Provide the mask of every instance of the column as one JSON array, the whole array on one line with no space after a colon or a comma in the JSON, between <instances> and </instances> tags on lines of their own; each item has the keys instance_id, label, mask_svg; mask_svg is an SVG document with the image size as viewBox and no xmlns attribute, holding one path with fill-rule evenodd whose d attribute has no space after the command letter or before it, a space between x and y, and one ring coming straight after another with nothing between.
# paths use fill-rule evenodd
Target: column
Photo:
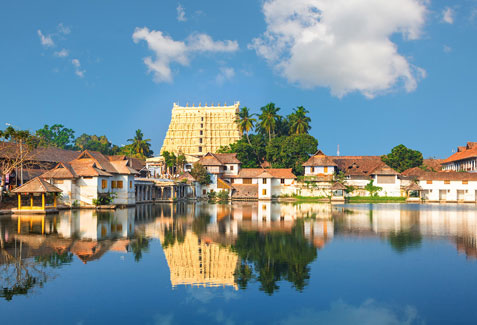
<instances>
[{"instance_id":1,"label":"column","mask_svg":"<svg viewBox=\"0 0 477 325\"><path fill-rule=\"evenodd\" d=\"M45 193L42 193L42 209L45 210Z\"/></svg>"},{"instance_id":2,"label":"column","mask_svg":"<svg viewBox=\"0 0 477 325\"><path fill-rule=\"evenodd\" d=\"M21 198L21 194L19 192L17 196L18 200L18 210L21 210L22 206Z\"/></svg>"},{"instance_id":3,"label":"column","mask_svg":"<svg viewBox=\"0 0 477 325\"><path fill-rule=\"evenodd\" d=\"M30 207L32 210L33 206L33 194L30 194Z\"/></svg>"},{"instance_id":4,"label":"column","mask_svg":"<svg viewBox=\"0 0 477 325\"><path fill-rule=\"evenodd\" d=\"M53 201L54 204L55 209L57 206L57 193L54 193L54 203Z\"/></svg>"}]
</instances>

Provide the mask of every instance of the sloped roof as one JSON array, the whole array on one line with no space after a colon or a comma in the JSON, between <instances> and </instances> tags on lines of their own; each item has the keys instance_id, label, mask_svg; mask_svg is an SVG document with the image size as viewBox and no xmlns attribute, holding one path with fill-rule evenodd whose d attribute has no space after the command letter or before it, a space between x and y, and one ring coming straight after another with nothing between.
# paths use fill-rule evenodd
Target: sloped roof
<instances>
[{"instance_id":1,"label":"sloped roof","mask_svg":"<svg viewBox=\"0 0 477 325\"><path fill-rule=\"evenodd\" d=\"M380 175L398 175L400 174L387 165L383 163L384 164L377 167L372 171L371 170L371 174Z\"/></svg>"},{"instance_id":2,"label":"sloped roof","mask_svg":"<svg viewBox=\"0 0 477 325\"><path fill-rule=\"evenodd\" d=\"M333 191L340 190L345 190L346 188L346 186L338 182L336 182L331 186L331 190L335 190Z\"/></svg>"},{"instance_id":3,"label":"sloped roof","mask_svg":"<svg viewBox=\"0 0 477 325\"><path fill-rule=\"evenodd\" d=\"M410 168L402 172L401 174L405 176L418 176L423 174L427 172L425 171L419 167L412 167L414 168Z\"/></svg>"},{"instance_id":4,"label":"sloped roof","mask_svg":"<svg viewBox=\"0 0 477 325\"><path fill-rule=\"evenodd\" d=\"M413 182L413 183L405 188L408 191L419 191L423 190L422 187L417 184Z\"/></svg>"},{"instance_id":5,"label":"sloped roof","mask_svg":"<svg viewBox=\"0 0 477 325\"><path fill-rule=\"evenodd\" d=\"M29 152L27 156L27 160L33 161L44 162L68 162L74 159L78 156L80 152L76 151L63 149L53 147L41 148L36 148ZM11 158L18 155L20 151L20 144L16 143L6 142L0 142L0 158Z\"/></svg>"},{"instance_id":6,"label":"sloped roof","mask_svg":"<svg viewBox=\"0 0 477 325\"><path fill-rule=\"evenodd\" d=\"M396 174L400 174L395 171L391 169L391 171L388 170L389 166L388 166L382 161L380 156L329 156L337 165L339 170L343 172L348 176L365 176L367 177L373 174L379 173L389 174L391 175ZM387 167L387 168L383 169L383 167Z\"/></svg>"},{"instance_id":7,"label":"sloped roof","mask_svg":"<svg viewBox=\"0 0 477 325\"><path fill-rule=\"evenodd\" d=\"M76 173L69 163L59 163L52 169L46 172L41 175L41 178L46 179L52 178L55 179L73 179L78 177L77 173Z\"/></svg>"},{"instance_id":8,"label":"sloped roof","mask_svg":"<svg viewBox=\"0 0 477 325\"><path fill-rule=\"evenodd\" d=\"M13 190L12 192L17 193L57 193L62 192L62 190L55 186L38 177L36 177L19 187Z\"/></svg>"},{"instance_id":9,"label":"sloped roof","mask_svg":"<svg viewBox=\"0 0 477 325\"><path fill-rule=\"evenodd\" d=\"M114 167L111 163L108 157L99 152L93 151L85 150L75 159L78 160L91 158L97 163L97 167L109 173L117 173L116 169Z\"/></svg>"},{"instance_id":10,"label":"sloped roof","mask_svg":"<svg viewBox=\"0 0 477 325\"><path fill-rule=\"evenodd\" d=\"M206 166L222 166L223 164L214 154L210 153L209 153L204 156L198 161L201 165Z\"/></svg>"},{"instance_id":11,"label":"sloped roof","mask_svg":"<svg viewBox=\"0 0 477 325\"><path fill-rule=\"evenodd\" d=\"M264 178L259 176L263 173L266 173L271 176L265 178L296 178L296 177L293 173L291 168L285 169L287 168L269 168L265 169L261 168L243 168L239 171L238 178Z\"/></svg>"},{"instance_id":12,"label":"sloped roof","mask_svg":"<svg viewBox=\"0 0 477 325\"><path fill-rule=\"evenodd\" d=\"M136 170L130 167L129 166L129 161L127 160L120 160L116 161L111 161L111 163L118 174L128 174L130 175L132 174L136 174L140 173Z\"/></svg>"},{"instance_id":13,"label":"sloped roof","mask_svg":"<svg viewBox=\"0 0 477 325\"><path fill-rule=\"evenodd\" d=\"M226 164L240 164L241 162L237 159L236 154L237 153L211 153L209 152L200 159L199 158L199 163L205 166L220 166Z\"/></svg>"},{"instance_id":14,"label":"sloped roof","mask_svg":"<svg viewBox=\"0 0 477 325\"><path fill-rule=\"evenodd\" d=\"M184 179L191 182L197 180L188 172L186 172L182 174L176 179L179 181L184 180Z\"/></svg>"},{"instance_id":15,"label":"sloped roof","mask_svg":"<svg viewBox=\"0 0 477 325\"><path fill-rule=\"evenodd\" d=\"M423 165L429 169L433 170L434 171L438 171L442 170L442 164L444 160L443 159L439 159L429 158L423 160Z\"/></svg>"},{"instance_id":16,"label":"sloped roof","mask_svg":"<svg viewBox=\"0 0 477 325\"><path fill-rule=\"evenodd\" d=\"M430 180L443 181L447 180L452 181L477 181L477 173L467 172L458 172L450 171L448 172L426 172L418 176L419 181L420 180Z\"/></svg>"},{"instance_id":17,"label":"sloped roof","mask_svg":"<svg viewBox=\"0 0 477 325\"><path fill-rule=\"evenodd\" d=\"M443 161L442 163L445 164L461 160L477 157L477 142L468 142L466 146L464 147L458 147L458 151Z\"/></svg>"},{"instance_id":18,"label":"sloped roof","mask_svg":"<svg viewBox=\"0 0 477 325\"><path fill-rule=\"evenodd\" d=\"M318 150L314 155L309 158L306 162L301 165L303 166L337 166L337 165L332 159L327 156L320 150Z\"/></svg>"},{"instance_id":19,"label":"sloped roof","mask_svg":"<svg viewBox=\"0 0 477 325\"><path fill-rule=\"evenodd\" d=\"M232 196L234 198L241 198L245 199L252 198L258 198L258 184L234 184L236 183L232 184L231 183L232 187L235 191L233 191Z\"/></svg>"}]
</instances>

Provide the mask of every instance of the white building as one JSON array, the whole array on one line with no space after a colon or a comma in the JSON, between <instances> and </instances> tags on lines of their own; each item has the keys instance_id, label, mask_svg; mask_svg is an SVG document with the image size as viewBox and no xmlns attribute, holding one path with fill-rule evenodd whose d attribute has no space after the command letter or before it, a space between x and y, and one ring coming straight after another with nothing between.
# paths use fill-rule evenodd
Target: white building
<instances>
[{"instance_id":1,"label":"white building","mask_svg":"<svg viewBox=\"0 0 477 325\"><path fill-rule=\"evenodd\" d=\"M130 160L122 156L106 156L98 152L85 150L75 159L67 163L60 163L53 169L41 175L41 178L46 179L63 191L61 201L66 204L71 205L77 204L82 205L92 205L93 201L101 197L112 196L113 198L112 204L121 205L131 205L135 204L135 184L134 177L138 172L130 167Z\"/></svg>"},{"instance_id":2,"label":"white building","mask_svg":"<svg viewBox=\"0 0 477 325\"><path fill-rule=\"evenodd\" d=\"M477 203L477 173L457 172L425 172L417 177L418 183L422 189L421 193L421 197L424 201L435 202L454 202L461 203L466 202L473 203Z\"/></svg>"},{"instance_id":3,"label":"white building","mask_svg":"<svg viewBox=\"0 0 477 325\"><path fill-rule=\"evenodd\" d=\"M442 166L443 171L460 171L477 172L477 142L468 142L466 146L460 146L457 148L457 152L452 155L448 158L443 161Z\"/></svg>"}]
</instances>

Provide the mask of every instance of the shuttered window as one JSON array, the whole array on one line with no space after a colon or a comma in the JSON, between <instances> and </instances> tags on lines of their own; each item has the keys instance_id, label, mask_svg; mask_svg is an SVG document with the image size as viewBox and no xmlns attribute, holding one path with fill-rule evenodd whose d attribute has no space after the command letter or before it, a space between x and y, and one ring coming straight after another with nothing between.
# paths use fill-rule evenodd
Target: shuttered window
<instances>
[{"instance_id":1,"label":"shuttered window","mask_svg":"<svg viewBox=\"0 0 477 325\"><path fill-rule=\"evenodd\" d=\"M378 175L377 178L377 183L382 184L394 184L395 182L395 176L393 175Z\"/></svg>"}]
</instances>

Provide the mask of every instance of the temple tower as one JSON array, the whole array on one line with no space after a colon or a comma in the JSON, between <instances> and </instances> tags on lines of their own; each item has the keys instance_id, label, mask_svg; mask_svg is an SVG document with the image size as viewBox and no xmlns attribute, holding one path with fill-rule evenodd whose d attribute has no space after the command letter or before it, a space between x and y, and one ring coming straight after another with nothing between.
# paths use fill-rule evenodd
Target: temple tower
<instances>
[{"instance_id":1,"label":"temple tower","mask_svg":"<svg viewBox=\"0 0 477 325\"><path fill-rule=\"evenodd\" d=\"M236 122L236 115L239 111L240 102L236 102L233 106L220 106L220 103L216 106L201 105L197 106L180 106L175 103L173 105L171 121L160 153L166 151L177 153L180 151L185 154L194 155L203 155L209 152L215 153L221 146L225 146L235 142L240 139L241 135Z\"/></svg>"}]
</instances>

